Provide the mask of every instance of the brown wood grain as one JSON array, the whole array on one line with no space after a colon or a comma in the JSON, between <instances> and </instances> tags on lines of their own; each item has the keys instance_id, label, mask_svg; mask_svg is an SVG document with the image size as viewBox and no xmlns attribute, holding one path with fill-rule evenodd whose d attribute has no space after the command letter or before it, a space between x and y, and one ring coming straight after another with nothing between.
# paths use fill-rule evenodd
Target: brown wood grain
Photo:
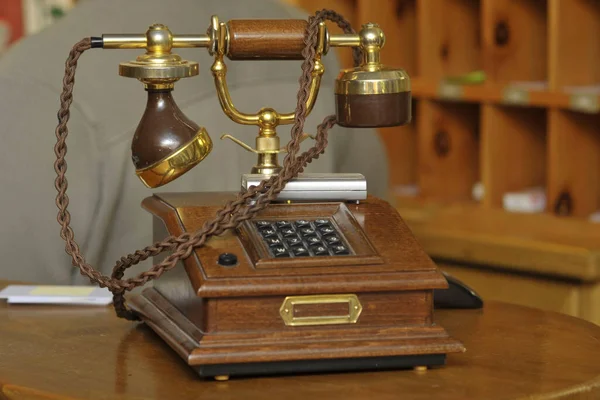
<instances>
[{"instance_id":1,"label":"brown wood grain","mask_svg":"<svg viewBox=\"0 0 600 400\"><path fill-rule=\"evenodd\" d=\"M417 1L417 31L416 40L418 40L417 53L417 70L419 76L437 80L449 76L465 74L482 68L481 50L480 11L480 1L464 0L431 0L427 1Z\"/></svg>"},{"instance_id":2,"label":"brown wood grain","mask_svg":"<svg viewBox=\"0 0 600 400\"><path fill-rule=\"evenodd\" d=\"M597 85L600 81L600 70L598 66L600 59L600 47L594 38L600 36L600 6L597 2L585 0L568 1L556 0L548 0L549 22L549 79L550 87L554 90L559 90L566 86Z\"/></svg>"},{"instance_id":3,"label":"brown wood grain","mask_svg":"<svg viewBox=\"0 0 600 400\"><path fill-rule=\"evenodd\" d=\"M417 120L419 133L418 142L418 180L420 193L423 198L445 201L467 200L471 198L472 187L479 180L479 112L478 107L470 104L444 103L429 101L423 101L420 105Z\"/></svg>"},{"instance_id":4,"label":"brown wood grain","mask_svg":"<svg viewBox=\"0 0 600 400\"><path fill-rule=\"evenodd\" d=\"M465 343L469 350L465 353L450 355L446 366L419 373L411 371L396 371L250 378L219 382L199 379L179 357L154 332L144 325L118 320L110 307L8 306L0 302L0 395L10 399L138 399L142 398L215 399L262 399L266 397L296 399L319 398L370 399L396 399L401 392L403 399L442 398L449 400L477 399L500 400L533 397L538 399L593 398L600 389L600 365L596 362L600 356L600 327L580 320L557 314L492 302L488 302L483 310L452 310L436 311L436 321Z\"/></svg>"},{"instance_id":5,"label":"brown wood grain","mask_svg":"<svg viewBox=\"0 0 600 400\"><path fill-rule=\"evenodd\" d=\"M463 351L463 346L440 327L432 324L433 289L446 287L447 283L424 252L393 207L382 200L370 196L358 204L334 202L320 203L274 203L238 229L211 239L184 262L186 274L181 269L170 271L150 289L131 299L131 304L157 333L191 365L237 362L255 362L348 357L378 357L384 355L434 354ZM352 250L352 255L332 257L271 258L252 220L278 221L328 218ZM225 201L234 198L235 193L163 193L146 199L142 205L154 215L156 241L168 234L175 235L196 231L212 218ZM299 327L286 325L279 311L288 296L317 295L356 295L363 309L357 321ZM223 251L237 255L237 265L224 267L216 262ZM322 317L330 317L330 300L324 300L312 310Z\"/></svg>"},{"instance_id":6,"label":"brown wood grain","mask_svg":"<svg viewBox=\"0 0 600 400\"><path fill-rule=\"evenodd\" d=\"M238 296L248 294L242 288L251 286L254 293L271 294L292 294L325 293L332 290L338 282L349 291L360 291L402 289L408 288L419 289L440 285L445 287L445 280L439 275L429 257L421 251L415 238L391 205L373 196L358 204L331 203L299 204L274 204L257 215L256 219L273 217L292 218L322 216L323 209L339 220L340 231L349 238L363 256L375 255L370 265L353 265L351 261L345 265L324 260L317 267L311 259L296 259L282 260L279 268L255 268L241 240L232 231L213 238L203 247L196 251L197 258L189 258L184 262L189 271L198 271L198 260L203 266L203 273L191 272L195 290L199 290L206 296ZM233 197L234 193L162 193L144 200L143 206L166 222L171 234L181 234L184 228L191 232L198 230L205 221L213 217L220 206ZM239 263L235 268L223 268L216 263L219 254L226 251L237 254ZM374 275L366 282L361 278L365 270ZM177 209L177 218L172 217Z\"/></svg>"},{"instance_id":7,"label":"brown wood grain","mask_svg":"<svg viewBox=\"0 0 600 400\"><path fill-rule=\"evenodd\" d=\"M231 20L227 23L229 35L227 56L233 60L261 59L265 60L286 59L294 59L299 60L304 59L301 54L304 47L304 34L308 23L304 20L271 20L260 19L256 20Z\"/></svg>"},{"instance_id":8,"label":"brown wood grain","mask_svg":"<svg viewBox=\"0 0 600 400\"><path fill-rule=\"evenodd\" d=\"M410 291L412 292L372 293L365 293L357 296L363 307L363 310L357 322L350 331L355 327L382 327L412 325L425 325L430 317L431 300L426 292L420 291ZM280 331L284 326L279 310L285 298L278 296L259 298L228 298L215 300L216 318L217 322L214 328L214 334L238 332L243 325L243 333L267 333L275 330ZM333 335L346 336L343 331L349 331L342 325L335 327L324 325L324 326L292 328L296 331L328 331ZM312 315L327 316L332 315L330 304L314 305L312 311ZM345 309L348 314L347 303ZM333 315L340 315L339 311Z\"/></svg>"},{"instance_id":9,"label":"brown wood grain","mask_svg":"<svg viewBox=\"0 0 600 400\"><path fill-rule=\"evenodd\" d=\"M494 82L529 81L546 81L547 77L547 0L482 0L482 25L483 41L482 45L483 61L483 66L487 74L487 78ZM505 29L505 35L500 30Z\"/></svg>"}]
</instances>

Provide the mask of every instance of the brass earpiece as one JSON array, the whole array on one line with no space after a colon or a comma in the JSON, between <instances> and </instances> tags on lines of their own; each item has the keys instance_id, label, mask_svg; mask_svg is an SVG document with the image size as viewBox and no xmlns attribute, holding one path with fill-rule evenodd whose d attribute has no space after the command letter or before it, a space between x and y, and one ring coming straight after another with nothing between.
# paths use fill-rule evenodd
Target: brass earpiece
<instances>
[{"instance_id":1,"label":"brass earpiece","mask_svg":"<svg viewBox=\"0 0 600 400\"><path fill-rule=\"evenodd\" d=\"M146 109L136 130L132 144L132 158L138 176L147 187L154 188L167 184L191 169L206 157L212 149L212 142L206 130L187 118L175 103L171 93L174 87L175 82L182 78L198 75L198 63L186 61L171 52L173 45L173 36L166 26L157 24L151 26L146 34L145 47L147 51L134 61L120 64L119 71L120 75L135 78L144 83L148 96Z\"/></svg>"},{"instance_id":2,"label":"brass earpiece","mask_svg":"<svg viewBox=\"0 0 600 400\"><path fill-rule=\"evenodd\" d=\"M411 121L411 92L409 75L402 69L388 68L380 63L380 51L386 41L383 32L376 24L365 24L359 34L363 56L363 60L360 66L352 69L342 70L335 82L336 112L339 125L350 127L382 127L403 125Z\"/></svg>"}]
</instances>

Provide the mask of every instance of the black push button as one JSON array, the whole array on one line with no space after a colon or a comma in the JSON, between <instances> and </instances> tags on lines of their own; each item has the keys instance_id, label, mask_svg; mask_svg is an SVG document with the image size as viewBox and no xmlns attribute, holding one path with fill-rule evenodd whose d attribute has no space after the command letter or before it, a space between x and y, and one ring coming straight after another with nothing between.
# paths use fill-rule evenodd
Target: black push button
<instances>
[{"instance_id":1,"label":"black push button","mask_svg":"<svg viewBox=\"0 0 600 400\"><path fill-rule=\"evenodd\" d=\"M285 239L288 244L288 245L293 246L302 244L302 240L297 236L294 236L294 237L287 238Z\"/></svg>"},{"instance_id":2,"label":"black push button","mask_svg":"<svg viewBox=\"0 0 600 400\"><path fill-rule=\"evenodd\" d=\"M318 219L314 221L317 227L328 225L329 225L329 220L325 219Z\"/></svg>"},{"instance_id":3,"label":"black push button","mask_svg":"<svg viewBox=\"0 0 600 400\"><path fill-rule=\"evenodd\" d=\"M297 247L293 247L292 250L295 256L301 257L302 256L308 256L310 255L307 248L303 246L295 246Z\"/></svg>"},{"instance_id":4,"label":"black push button","mask_svg":"<svg viewBox=\"0 0 600 400\"><path fill-rule=\"evenodd\" d=\"M219 255L218 260L218 264L222 265L223 266L233 266L237 264L238 260L236 255L231 253L223 253Z\"/></svg>"},{"instance_id":5,"label":"black push button","mask_svg":"<svg viewBox=\"0 0 600 400\"><path fill-rule=\"evenodd\" d=\"M312 236L305 238L305 239L309 245L320 244L322 244L321 240L316 236Z\"/></svg>"},{"instance_id":6,"label":"black push button","mask_svg":"<svg viewBox=\"0 0 600 400\"><path fill-rule=\"evenodd\" d=\"M321 234L326 235L331 234L336 232L334 228L330 226L322 226L318 228L321 233Z\"/></svg>"},{"instance_id":7,"label":"black push button","mask_svg":"<svg viewBox=\"0 0 600 400\"><path fill-rule=\"evenodd\" d=\"M285 237L291 237L296 236L296 233L293 228L284 228L280 230L281 234Z\"/></svg>"},{"instance_id":8,"label":"black push button","mask_svg":"<svg viewBox=\"0 0 600 400\"><path fill-rule=\"evenodd\" d=\"M324 245L320 244L312 246L311 245L311 249L314 255L318 256L321 255L329 255L329 253L327 249Z\"/></svg>"},{"instance_id":9,"label":"black push button","mask_svg":"<svg viewBox=\"0 0 600 400\"><path fill-rule=\"evenodd\" d=\"M296 226L299 227L305 227L310 226L310 222L306 220L297 220L295 223Z\"/></svg>"},{"instance_id":10,"label":"black push button","mask_svg":"<svg viewBox=\"0 0 600 400\"><path fill-rule=\"evenodd\" d=\"M278 247L274 247L273 246L272 251L276 258L284 257L289 257L289 254L287 250L284 246L276 246Z\"/></svg>"},{"instance_id":11,"label":"black push button","mask_svg":"<svg viewBox=\"0 0 600 400\"><path fill-rule=\"evenodd\" d=\"M271 223L268 221L258 221L257 220L256 225L259 229L265 228L269 228L271 227Z\"/></svg>"},{"instance_id":12,"label":"black push button","mask_svg":"<svg viewBox=\"0 0 600 400\"><path fill-rule=\"evenodd\" d=\"M264 239L269 246L278 246L282 245L282 240L277 237L269 237Z\"/></svg>"},{"instance_id":13,"label":"black push button","mask_svg":"<svg viewBox=\"0 0 600 400\"><path fill-rule=\"evenodd\" d=\"M324 237L325 241L331 245L340 243L341 241L341 239L336 235L331 235Z\"/></svg>"},{"instance_id":14,"label":"black push button","mask_svg":"<svg viewBox=\"0 0 600 400\"><path fill-rule=\"evenodd\" d=\"M278 221L274 224L276 224L277 228L286 228L291 227L291 225L289 221Z\"/></svg>"},{"instance_id":15,"label":"black push button","mask_svg":"<svg viewBox=\"0 0 600 400\"><path fill-rule=\"evenodd\" d=\"M261 233L264 238L267 238L276 236L276 232L274 229L270 228L268 228L260 230Z\"/></svg>"},{"instance_id":16,"label":"black push button","mask_svg":"<svg viewBox=\"0 0 600 400\"><path fill-rule=\"evenodd\" d=\"M336 245L332 247L334 254L339 255L344 255L349 254L349 250L343 245Z\"/></svg>"},{"instance_id":17,"label":"black push button","mask_svg":"<svg viewBox=\"0 0 600 400\"><path fill-rule=\"evenodd\" d=\"M315 234L315 230L310 227L300 228L300 233L304 236L308 236L313 235Z\"/></svg>"}]
</instances>

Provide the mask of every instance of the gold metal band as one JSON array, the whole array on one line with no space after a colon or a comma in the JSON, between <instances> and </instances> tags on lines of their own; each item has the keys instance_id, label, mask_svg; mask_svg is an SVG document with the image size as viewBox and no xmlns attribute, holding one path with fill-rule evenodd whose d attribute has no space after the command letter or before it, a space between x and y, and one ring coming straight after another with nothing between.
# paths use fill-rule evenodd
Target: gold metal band
<instances>
[{"instance_id":1,"label":"gold metal band","mask_svg":"<svg viewBox=\"0 0 600 400\"><path fill-rule=\"evenodd\" d=\"M406 92L411 91L409 75L403 70L399 69L382 69L370 71L361 67L342 71L335 83L335 93L347 95L352 94L366 95L377 94L384 94Z\"/></svg>"},{"instance_id":2,"label":"gold metal band","mask_svg":"<svg viewBox=\"0 0 600 400\"><path fill-rule=\"evenodd\" d=\"M134 61L119 64L119 74L122 76L136 78L140 80L156 79L161 80L167 79L172 80L177 80L182 78L195 76L199 74L199 66L197 62L188 61L184 60L161 63L152 61L139 61Z\"/></svg>"},{"instance_id":3,"label":"gold metal band","mask_svg":"<svg viewBox=\"0 0 600 400\"><path fill-rule=\"evenodd\" d=\"M152 165L143 169L136 170L137 175L148 188L156 188L166 184L174 180L192 168L200 162L209 154L212 149L212 142L205 128L201 128L191 142L179 149L174 153Z\"/></svg>"}]
</instances>

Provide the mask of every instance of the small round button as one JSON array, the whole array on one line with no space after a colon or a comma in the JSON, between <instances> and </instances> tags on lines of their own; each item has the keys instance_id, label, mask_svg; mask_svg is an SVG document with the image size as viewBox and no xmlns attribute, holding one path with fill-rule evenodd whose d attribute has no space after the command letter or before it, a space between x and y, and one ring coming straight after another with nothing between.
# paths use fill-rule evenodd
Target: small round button
<instances>
[{"instance_id":1,"label":"small round button","mask_svg":"<svg viewBox=\"0 0 600 400\"><path fill-rule=\"evenodd\" d=\"M237 264L238 260L236 255L231 253L222 253L221 255L220 253L218 260L218 264L219 264L223 266L233 266Z\"/></svg>"}]
</instances>

